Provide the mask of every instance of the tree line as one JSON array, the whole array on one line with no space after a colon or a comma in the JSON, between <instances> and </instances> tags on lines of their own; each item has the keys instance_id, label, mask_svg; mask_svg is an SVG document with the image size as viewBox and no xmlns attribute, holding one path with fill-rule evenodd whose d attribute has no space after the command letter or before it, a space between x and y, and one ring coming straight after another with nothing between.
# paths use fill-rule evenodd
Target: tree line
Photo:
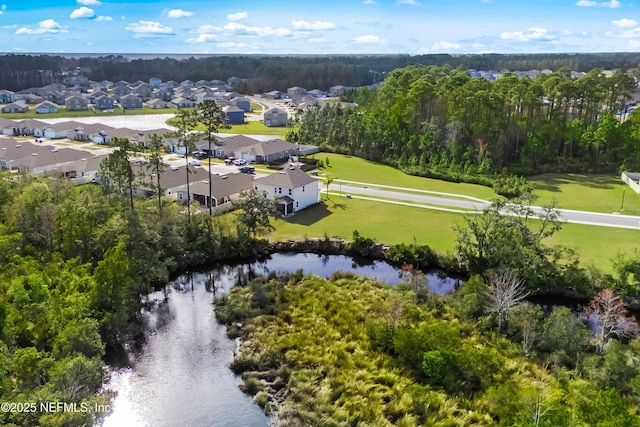
<instances>
[{"instance_id":1,"label":"tree line","mask_svg":"<svg viewBox=\"0 0 640 427\"><path fill-rule=\"evenodd\" d=\"M88 77L94 80L126 81L147 80L152 77L158 77L164 80L225 80L232 76L248 79L236 89L248 94L285 89L296 85L311 89L328 90L329 86L338 85L357 87L381 81L395 69L415 65L443 67L447 66L461 70L473 69L522 71L547 69L556 71L564 67L574 71L588 71L595 68L628 70L637 68L640 61L640 53L595 53L591 54L514 54L452 55L448 54L410 55L302 55L298 56L248 55L195 56L182 60L169 57L150 59L130 59L121 55L107 55L99 57L80 57L45 55L5 55L0 57L0 88L16 91L62 81L62 72L73 72L78 67L91 69Z\"/></svg>"},{"instance_id":2,"label":"tree line","mask_svg":"<svg viewBox=\"0 0 640 427\"><path fill-rule=\"evenodd\" d=\"M622 122L616 113L624 109L636 86L633 76L619 70L607 78L601 69L592 69L579 79L572 78L569 69L563 68L550 74L542 73L533 78L506 73L494 81L472 77L465 71L444 67L415 65L392 71L377 90L354 90L345 96L350 105L328 103L311 107L293 119L287 139L396 166L411 174L491 185L501 194L517 195L527 188L522 181L513 176L547 172L609 172L637 169L640 165L638 124L639 118L634 114L624 115L628 120Z\"/></svg>"}]
</instances>

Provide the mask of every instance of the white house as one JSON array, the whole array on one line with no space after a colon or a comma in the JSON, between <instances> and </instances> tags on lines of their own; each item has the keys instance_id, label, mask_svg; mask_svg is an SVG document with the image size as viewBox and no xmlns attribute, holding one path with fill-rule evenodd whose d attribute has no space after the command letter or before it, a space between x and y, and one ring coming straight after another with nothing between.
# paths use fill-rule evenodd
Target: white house
<instances>
[{"instance_id":1,"label":"white house","mask_svg":"<svg viewBox=\"0 0 640 427\"><path fill-rule=\"evenodd\" d=\"M285 216L293 213L312 205L317 204L320 200L320 188L318 180L311 177L299 168L291 167L279 172L263 177L254 180L254 189L260 191L264 191L275 199L278 211Z\"/></svg>"}]
</instances>

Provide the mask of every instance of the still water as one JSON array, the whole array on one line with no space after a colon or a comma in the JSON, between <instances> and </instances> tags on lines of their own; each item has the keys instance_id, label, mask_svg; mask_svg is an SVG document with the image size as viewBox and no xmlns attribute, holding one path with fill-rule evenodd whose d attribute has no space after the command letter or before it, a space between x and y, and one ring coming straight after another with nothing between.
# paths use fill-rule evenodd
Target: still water
<instances>
[{"instance_id":1,"label":"still water","mask_svg":"<svg viewBox=\"0 0 640 427\"><path fill-rule=\"evenodd\" d=\"M358 274L377 278L388 283L397 284L400 276L397 269L383 262L360 264L346 256L320 256L313 254L276 254L267 260L235 265L218 265L207 271L180 276L166 287L167 292L159 291L148 296L150 307L144 314L146 337L141 349L129 351L127 368L115 368L106 387L117 392L113 405L113 413L103 421L105 427L167 426L264 427L270 422L253 400L238 389L241 379L233 374L228 367L233 358L236 343L226 337L225 328L215 321L213 307L214 293L218 295L229 291L237 282L274 271L295 271L301 267L305 272L328 278L335 270L353 271ZM436 292L446 294L454 288L456 280L429 273L429 286Z\"/></svg>"}]
</instances>

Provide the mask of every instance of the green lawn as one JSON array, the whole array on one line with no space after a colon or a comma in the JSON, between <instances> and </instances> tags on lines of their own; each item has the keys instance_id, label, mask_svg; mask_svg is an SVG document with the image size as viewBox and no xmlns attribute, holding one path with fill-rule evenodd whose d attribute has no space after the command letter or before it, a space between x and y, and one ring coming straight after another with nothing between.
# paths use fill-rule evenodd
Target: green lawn
<instances>
[{"instance_id":1,"label":"green lawn","mask_svg":"<svg viewBox=\"0 0 640 427\"><path fill-rule=\"evenodd\" d=\"M378 242L386 244L408 243L414 241L414 235L418 244L425 244L436 250L451 251L455 246L455 234L453 227L458 222L462 222L462 216L458 214L392 204L331 196L330 200L297 213L292 218L272 220L273 225L277 228L268 236L272 240L281 240L309 238L321 238L326 236L350 239L355 228L364 236L375 238Z\"/></svg>"},{"instance_id":2,"label":"green lawn","mask_svg":"<svg viewBox=\"0 0 640 427\"><path fill-rule=\"evenodd\" d=\"M109 117L123 115L137 115L160 114L176 114L179 110L175 108L157 109L152 109L144 106L141 110L126 110L125 114L121 109L116 109L111 113L104 112L99 110L95 111L91 110L83 111L68 111L62 107L58 113L37 114L34 109L30 109L27 113L14 113L8 114L0 113L0 117L8 119L26 119L30 118L39 119L64 118L92 117L101 116Z\"/></svg>"},{"instance_id":3,"label":"green lawn","mask_svg":"<svg viewBox=\"0 0 640 427\"><path fill-rule=\"evenodd\" d=\"M619 212L622 204L623 188L627 188L624 192L624 209L623 213L633 215L640 215L640 196L623 183L618 175L590 174L543 174L528 179L534 189L534 193L538 198L537 204L550 204L554 199L559 208L594 211L608 213Z\"/></svg>"},{"instance_id":4,"label":"green lawn","mask_svg":"<svg viewBox=\"0 0 640 427\"><path fill-rule=\"evenodd\" d=\"M332 188L337 188L337 177L346 180L379 184L394 186L449 193L461 194L488 200L498 197L492 188L474 184L457 183L408 175L393 167L355 157L329 153L319 153L309 157L325 161L325 166L320 170L321 174L334 178ZM329 166L326 165L326 159L329 159Z\"/></svg>"},{"instance_id":5,"label":"green lawn","mask_svg":"<svg viewBox=\"0 0 640 427\"><path fill-rule=\"evenodd\" d=\"M453 228L457 224L464 224L463 216L459 214L365 200L341 198L332 194L329 201L302 211L287 219L276 219L271 222L277 228L268 236L272 240L282 240L310 238L336 237L351 239L353 230L357 229L363 236L375 238L377 242L386 244L411 243L415 240L420 244L425 244L438 251L453 251L455 247L456 233ZM563 224L562 230L549 240L548 244L559 244L575 250L584 266L592 265L605 272L612 273L612 261L618 253L633 256L640 240L640 230L632 230L574 224Z\"/></svg>"},{"instance_id":6,"label":"green lawn","mask_svg":"<svg viewBox=\"0 0 640 427\"><path fill-rule=\"evenodd\" d=\"M220 133L242 134L251 135L273 135L282 139L284 139L288 129L285 127L267 127L260 121L249 121L245 123L237 125L232 125L231 128L220 129Z\"/></svg>"}]
</instances>

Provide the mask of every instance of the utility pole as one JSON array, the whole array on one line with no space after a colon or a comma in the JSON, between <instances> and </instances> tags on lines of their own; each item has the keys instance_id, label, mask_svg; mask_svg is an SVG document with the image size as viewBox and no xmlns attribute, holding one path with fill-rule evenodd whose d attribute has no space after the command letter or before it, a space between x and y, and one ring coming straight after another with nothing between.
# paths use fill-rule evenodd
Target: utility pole
<instances>
[{"instance_id":1,"label":"utility pole","mask_svg":"<svg viewBox=\"0 0 640 427\"><path fill-rule=\"evenodd\" d=\"M624 201L626 189L626 187L623 187L623 192L621 206L620 211L623 211L624 209Z\"/></svg>"}]
</instances>

